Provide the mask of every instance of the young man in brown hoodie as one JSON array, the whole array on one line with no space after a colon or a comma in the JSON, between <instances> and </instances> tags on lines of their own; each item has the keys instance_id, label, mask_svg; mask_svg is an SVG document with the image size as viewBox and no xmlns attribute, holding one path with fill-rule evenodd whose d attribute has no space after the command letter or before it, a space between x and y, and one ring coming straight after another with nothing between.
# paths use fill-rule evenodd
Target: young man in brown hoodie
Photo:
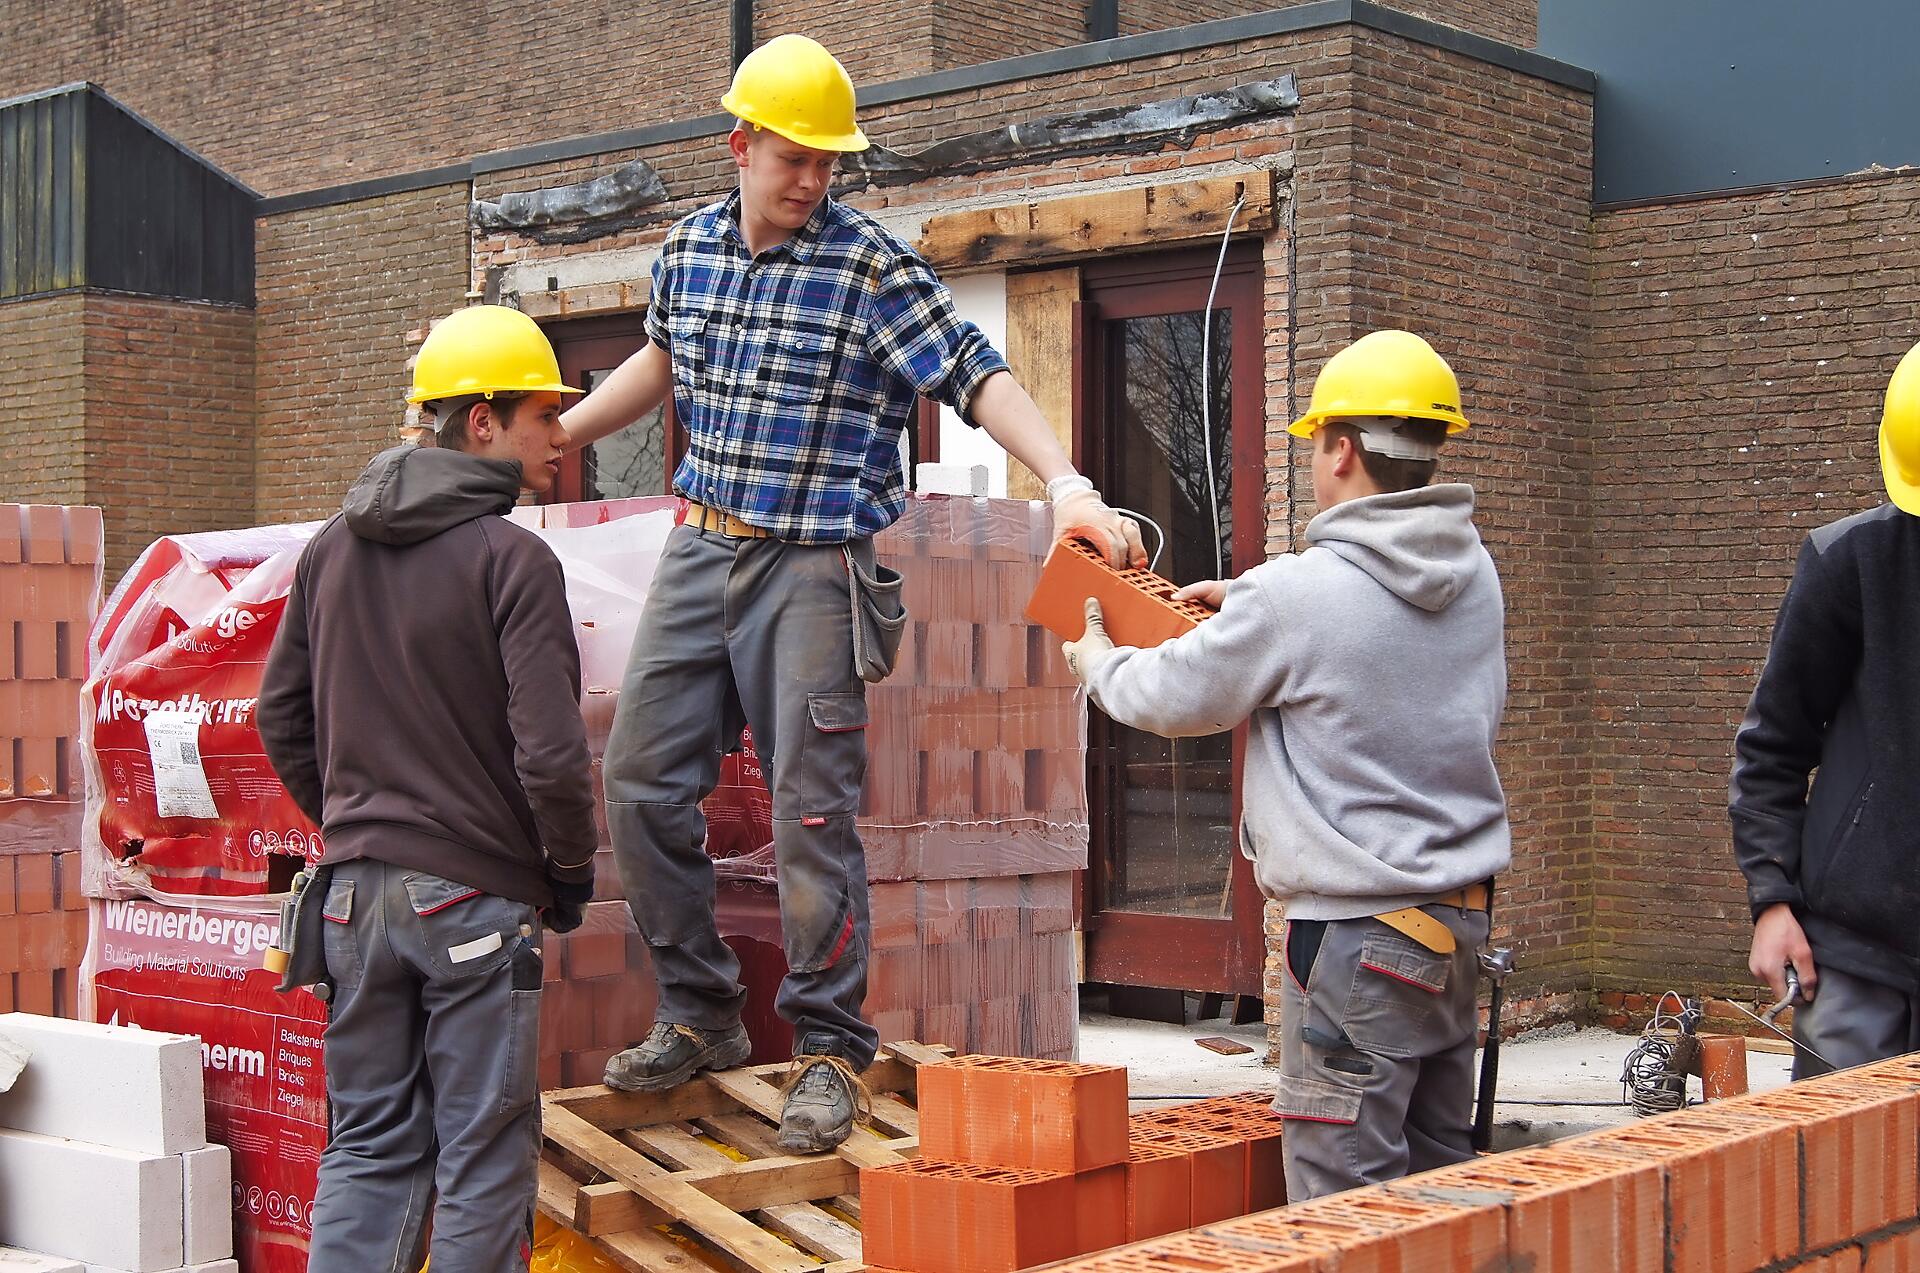
<instances>
[{"instance_id":1,"label":"young man in brown hoodie","mask_svg":"<svg viewBox=\"0 0 1920 1273\"><path fill-rule=\"evenodd\" d=\"M564 386L549 342L528 317L484 305L456 313L435 328L417 359L412 400L433 417L437 447L400 446L376 457L302 555L264 677L258 716L267 754L291 794L322 831L326 848L317 880L331 1002L323 1049L333 1131L320 1164L309 1264L314 1273L415 1273L422 1265L431 1198L433 1267L463 1273L503 1273L528 1267L539 1139L536 1077L542 922L560 932L578 925L592 889L595 834L576 645L559 562L539 538L502 518L523 490L547 490L568 437L557 419Z\"/></svg>"}]
</instances>

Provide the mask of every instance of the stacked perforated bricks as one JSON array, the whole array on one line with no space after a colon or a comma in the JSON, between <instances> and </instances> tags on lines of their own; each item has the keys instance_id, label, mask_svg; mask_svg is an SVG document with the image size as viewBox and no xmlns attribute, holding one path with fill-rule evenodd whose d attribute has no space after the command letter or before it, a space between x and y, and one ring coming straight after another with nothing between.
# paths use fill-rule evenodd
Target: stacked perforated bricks
<instances>
[{"instance_id":1,"label":"stacked perforated bricks","mask_svg":"<svg viewBox=\"0 0 1920 1273\"><path fill-rule=\"evenodd\" d=\"M1081 1259L1062 1267L1085 1273L1356 1273L1363 1271L1521 1269L1534 1273L1789 1273L1912 1273L1920 1268L1920 1054L1535 1148L1488 1157L1396 1182L1214 1224L1203 1229Z\"/></svg>"},{"instance_id":2,"label":"stacked perforated bricks","mask_svg":"<svg viewBox=\"0 0 1920 1273\"><path fill-rule=\"evenodd\" d=\"M860 818L871 880L993 876L1068 870L1080 865L1079 844L1049 847L1047 824L1084 823L1083 748L1076 687L1053 637L1024 614L1051 540L1044 504L931 497L914 501L899 524L876 541L881 560L900 570L909 620L895 673L868 690L872 758Z\"/></svg>"},{"instance_id":3,"label":"stacked perforated bricks","mask_svg":"<svg viewBox=\"0 0 1920 1273\"><path fill-rule=\"evenodd\" d=\"M869 1266L926 1273L1002 1273L1119 1244L1127 1239L1128 1136L1126 1071L1122 1068L1008 1057L964 1056L944 1064L922 1066L916 1075L921 1158L861 1172L863 1259Z\"/></svg>"},{"instance_id":4,"label":"stacked perforated bricks","mask_svg":"<svg viewBox=\"0 0 1920 1273\"><path fill-rule=\"evenodd\" d=\"M50 1015L72 1015L86 936L85 899L80 888L78 847L82 808L76 744L89 629L99 607L103 527L99 509L0 503L0 1012L15 1010Z\"/></svg>"},{"instance_id":5,"label":"stacked perforated bricks","mask_svg":"<svg viewBox=\"0 0 1920 1273\"><path fill-rule=\"evenodd\" d=\"M1073 1050L1077 1019L1072 871L1084 867L1086 814L1081 709L1056 639L1024 616L1051 542L1047 506L1026 501L914 498L900 521L875 539L879 559L902 573L909 620L895 673L867 689L869 766L858 826L866 850L873 935L866 1010L884 1041L912 1039L977 1052L1065 1059ZM549 1067L597 1077L595 1058L645 1032L629 1033L635 1008L651 1012L647 989L621 999L609 988L548 1012L578 1023L555 1033L565 1046ZM602 820L594 912L585 927L588 966L612 968L621 882ZM598 780L618 694L594 693L583 705ZM599 504L566 505L569 526L600 521ZM603 510L611 517L658 507L649 501L611 502ZM631 967L644 973L644 947L629 947ZM570 962L578 934L555 945ZM759 936L723 927L723 937Z\"/></svg>"}]
</instances>

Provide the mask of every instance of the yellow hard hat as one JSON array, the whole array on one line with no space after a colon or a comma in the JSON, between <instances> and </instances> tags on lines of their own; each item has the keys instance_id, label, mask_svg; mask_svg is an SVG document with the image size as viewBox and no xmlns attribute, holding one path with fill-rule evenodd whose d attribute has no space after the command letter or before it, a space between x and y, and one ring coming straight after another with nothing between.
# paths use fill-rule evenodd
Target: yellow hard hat
<instances>
[{"instance_id":1,"label":"yellow hard hat","mask_svg":"<svg viewBox=\"0 0 1920 1273\"><path fill-rule=\"evenodd\" d=\"M549 392L576 394L583 392L562 383L557 359L547 336L531 318L514 308L481 304L457 311L435 325L420 350L414 365L412 389L405 400L413 404L473 395L491 396L495 392Z\"/></svg>"},{"instance_id":2,"label":"yellow hard hat","mask_svg":"<svg viewBox=\"0 0 1920 1273\"><path fill-rule=\"evenodd\" d=\"M726 112L804 146L826 151L855 152L867 149L869 142L856 123L854 87L845 69L822 45L803 35L779 35L748 55L741 63L720 105Z\"/></svg>"},{"instance_id":3,"label":"yellow hard hat","mask_svg":"<svg viewBox=\"0 0 1920 1273\"><path fill-rule=\"evenodd\" d=\"M1329 359L1315 380L1308 411L1288 428L1292 435L1307 438L1327 419L1341 417L1401 417L1445 422L1449 436L1466 430L1470 423L1462 413L1457 379L1446 361L1420 336L1402 330L1382 330L1365 335Z\"/></svg>"},{"instance_id":4,"label":"yellow hard hat","mask_svg":"<svg viewBox=\"0 0 1920 1273\"><path fill-rule=\"evenodd\" d=\"M1887 390L1879 433L1879 447L1883 480L1890 498L1897 507L1909 514L1920 516L1920 343L1904 355L1894 371Z\"/></svg>"}]
</instances>

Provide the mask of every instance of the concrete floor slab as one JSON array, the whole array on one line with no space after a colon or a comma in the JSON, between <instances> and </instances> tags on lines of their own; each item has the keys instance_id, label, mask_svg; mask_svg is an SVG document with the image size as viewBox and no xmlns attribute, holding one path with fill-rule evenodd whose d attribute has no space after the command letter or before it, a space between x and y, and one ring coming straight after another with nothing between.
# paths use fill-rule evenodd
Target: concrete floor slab
<instances>
[{"instance_id":1,"label":"concrete floor slab","mask_svg":"<svg viewBox=\"0 0 1920 1273\"><path fill-rule=\"evenodd\" d=\"M1568 1025L1506 1042L1501 1049L1496 1148L1541 1143L1603 1127L1633 1122L1636 1116L1622 1098L1621 1069L1639 1036L1595 1028L1576 1030ZM1081 1013L1080 1060L1127 1066L1132 1107L1136 1110L1250 1089L1271 1090L1274 1078L1265 1063L1265 1025L1230 1026L1222 1018L1180 1026L1121 1018L1098 1012ZM1787 1083L1790 1057L1748 1050L1749 1088L1760 1091ZM1252 1054L1223 1057L1198 1046L1194 1039L1222 1035L1254 1048ZM1691 1096L1700 1098L1699 1079L1690 1081Z\"/></svg>"}]
</instances>

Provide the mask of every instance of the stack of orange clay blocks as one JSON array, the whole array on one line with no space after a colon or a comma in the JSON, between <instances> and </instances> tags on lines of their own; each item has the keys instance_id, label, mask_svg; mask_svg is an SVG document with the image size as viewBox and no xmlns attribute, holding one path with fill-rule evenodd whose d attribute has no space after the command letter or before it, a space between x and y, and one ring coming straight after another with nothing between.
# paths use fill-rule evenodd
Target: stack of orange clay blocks
<instances>
[{"instance_id":1,"label":"stack of orange clay blocks","mask_svg":"<svg viewBox=\"0 0 1920 1273\"><path fill-rule=\"evenodd\" d=\"M1059 1267L1079 1273L1338 1273L1506 1269L1545 1273L1788 1273L1913 1273L1920 1268L1920 1054L1896 1059L1538 1147L1491 1156L1403 1180L1256 1214L1086 1257Z\"/></svg>"},{"instance_id":2,"label":"stack of orange clay blocks","mask_svg":"<svg viewBox=\"0 0 1920 1273\"><path fill-rule=\"evenodd\" d=\"M1130 1119L1124 1068L1005 1057L967 1056L917 1072L921 1157L861 1173L864 1258L870 1267L928 1273L1000 1273L1188 1228L1196 1215L1208 1219L1241 1215L1252 1193L1264 1200L1282 1194L1277 1151L1279 1122L1253 1093Z\"/></svg>"},{"instance_id":3,"label":"stack of orange clay blocks","mask_svg":"<svg viewBox=\"0 0 1920 1273\"><path fill-rule=\"evenodd\" d=\"M81 889L79 844L83 797L76 742L90 626L99 607L103 541L101 513L95 508L0 504L0 1010L71 1016L77 1011L78 969L86 948L87 904Z\"/></svg>"},{"instance_id":4,"label":"stack of orange clay blocks","mask_svg":"<svg viewBox=\"0 0 1920 1273\"><path fill-rule=\"evenodd\" d=\"M869 768L857 825L866 850L872 932L866 1012L884 1041L919 1040L964 1050L1064 1059L1074 1052L1078 1008L1074 945L1074 871L1086 866L1085 725L1079 690L1053 636L1025 616L1051 542L1048 507L1041 502L938 497L913 497L900 521L876 537L878 560L900 571L909 619L896 669L885 681L867 687ZM606 1056L643 1035L654 1003L646 949L628 918L604 820L594 896L584 927L556 944L548 964L550 1033L565 1046L543 1057L542 1084L570 1086L598 1081ZM719 910L722 934L737 950L750 941L756 953L779 952L778 903L766 876L744 883L723 860ZM671 509L674 501L646 499L546 506L540 518L547 527L578 527ZM589 685L583 705L597 784L618 698L618 685ZM769 1003L782 969L752 958L746 971L749 991ZM788 1054L785 1039L755 1054L764 1061Z\"/></svg>"}]
</instances>

